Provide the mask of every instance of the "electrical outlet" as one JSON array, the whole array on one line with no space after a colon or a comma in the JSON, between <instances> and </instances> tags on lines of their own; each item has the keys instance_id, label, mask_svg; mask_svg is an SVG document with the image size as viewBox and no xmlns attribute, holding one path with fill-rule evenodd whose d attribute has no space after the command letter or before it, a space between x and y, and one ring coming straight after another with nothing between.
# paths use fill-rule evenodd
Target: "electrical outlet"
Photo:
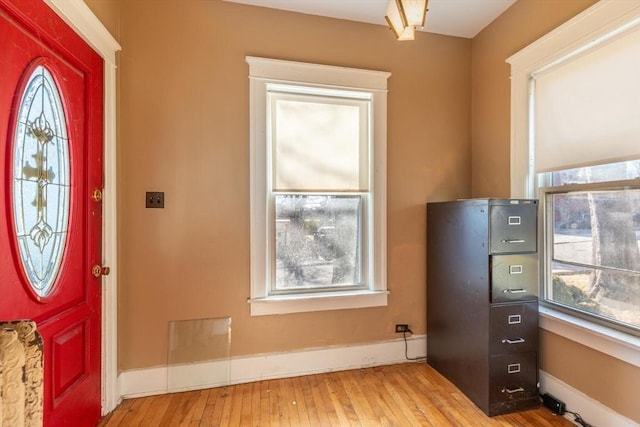
<instances>
[{"instance_id":1,"label":"electrical outlet","mask_svg":"<svg viewBox=\"0 0 640 427\"><path fill-rule=\"evenodd\" d=\"M410 330L408 326L408 324L396 324L395 327L395 332L398 333L403 333L410 332Z\"/></svg>"},{"instance_id":2,"label":"electrical outlet","mask_svg":"<svg viewBox=\"0 0 640 427\"><path fill-rule=\"evenodd\" d=\"M164 208L164 192L146 192L146 208Z\"/></svg>"}]
</instances>

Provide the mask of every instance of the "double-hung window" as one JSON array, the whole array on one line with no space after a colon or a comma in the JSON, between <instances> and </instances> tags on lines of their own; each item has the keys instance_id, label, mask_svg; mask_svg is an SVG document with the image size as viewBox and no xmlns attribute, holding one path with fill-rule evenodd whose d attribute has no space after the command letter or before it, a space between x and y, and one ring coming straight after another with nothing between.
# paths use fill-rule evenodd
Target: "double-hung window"
<instances>
[{"instance_id":1,"label":"double-hung window","mask_svg":"<svg viewBox=\"0 0 640 427\"><path fill-rule=\"evenodd\" d=\"M389 73L247 57L250 69L251 141L251 303L252 315L386 305L385 230L386 81Z\"/></svg>"},{"instance_id":2,"label":"double-hung window","mask_svg":"<svg viewBox=\"0 0 640 427\"><path fill-rule=\"evenodd\" d=\"M618 3L598 5L588 14L572 23L572 29L584 27L586 33L572 41L568 35L571 30L559 31L511 59L516 84L512 84L515 122L512 191L517 195L523 186L526 195L540 198L543 222L542 232L543 250L541 300L550 307L635 335L640 335L640 77L640 8ZM550 46L559 41L565 41L552 56ZM520 68L519 60L528 61L527 68ZM595 19L602 19L605 24L597 27ZM536 50L541 60L535 60Z\"/></svg>"}]
</instances>

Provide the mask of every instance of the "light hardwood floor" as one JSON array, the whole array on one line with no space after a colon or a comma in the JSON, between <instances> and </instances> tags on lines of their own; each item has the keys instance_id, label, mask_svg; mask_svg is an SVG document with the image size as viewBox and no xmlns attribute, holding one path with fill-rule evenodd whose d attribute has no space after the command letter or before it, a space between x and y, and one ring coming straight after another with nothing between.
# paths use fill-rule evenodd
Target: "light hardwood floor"
<instances>
[{"instance_id":1,"label":"light hardwood floor","mask_svg":"<svg viewBox=\"0 0 640 427\"><path fill-rule=\"evenodd\" d=\"M321 374L285 379L264 381L218 388L125 400L111 413L100 422L99 427L134 426L292 426L360 426L364 427L391 426L406 427L419 426L520 426L524 427L573 426L568 420L553 414L544 407L532 410L489 418L477 408L452 384L425 363L403 364Z\"/></svg>"}]
</instances>

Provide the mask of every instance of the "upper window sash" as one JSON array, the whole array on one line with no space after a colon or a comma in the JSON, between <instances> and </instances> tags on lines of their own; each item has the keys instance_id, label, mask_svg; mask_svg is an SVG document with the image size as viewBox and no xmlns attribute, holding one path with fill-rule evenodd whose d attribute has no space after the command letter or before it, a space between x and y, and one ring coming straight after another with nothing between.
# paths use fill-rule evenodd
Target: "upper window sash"
<instances>
[{"instance_id":1,"label":"upper window sash","mask_svg":"<svg viewBox=\"0 0 640 427\"><path fill-rule=\"evenodd\" d=\"M371 93L359 93L316 88L286 87L287 91L274 91L267 84L268 98L267 119L269 124L268 139L271 156L271 186L274 191L368 191L370 178L369 170Z\"/></svg>"}]
</instances>

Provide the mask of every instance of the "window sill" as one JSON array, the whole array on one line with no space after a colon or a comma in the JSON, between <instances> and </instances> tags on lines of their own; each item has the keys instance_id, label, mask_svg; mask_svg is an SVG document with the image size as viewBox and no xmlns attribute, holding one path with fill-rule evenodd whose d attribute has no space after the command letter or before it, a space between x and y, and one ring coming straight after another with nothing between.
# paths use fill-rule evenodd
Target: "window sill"
<instances>
[{"instance_id":1,"label":"window sill","mask_svg":"<svg viewBox=\"0 0 640 427\"><path fill-rule=\"evenodd\" d=\"M357 292L343 292L321 293L288 295L249 299L248 302L251 306L251 316L282 314L319 311L373 307L386 306L388 291L359 291Z\"/></svg>"},{"instance_id":2,"label":"window sill","mask_svg":"<svg viewBox=\"0 0 640 427\"><path fill-rule=\"evenodd\" d=\"M549 307L540 306L539 310L540 316L540 328L557 334L640 368L640 338L623 332L557 311Z\"/></svg>"}]
</instances>

